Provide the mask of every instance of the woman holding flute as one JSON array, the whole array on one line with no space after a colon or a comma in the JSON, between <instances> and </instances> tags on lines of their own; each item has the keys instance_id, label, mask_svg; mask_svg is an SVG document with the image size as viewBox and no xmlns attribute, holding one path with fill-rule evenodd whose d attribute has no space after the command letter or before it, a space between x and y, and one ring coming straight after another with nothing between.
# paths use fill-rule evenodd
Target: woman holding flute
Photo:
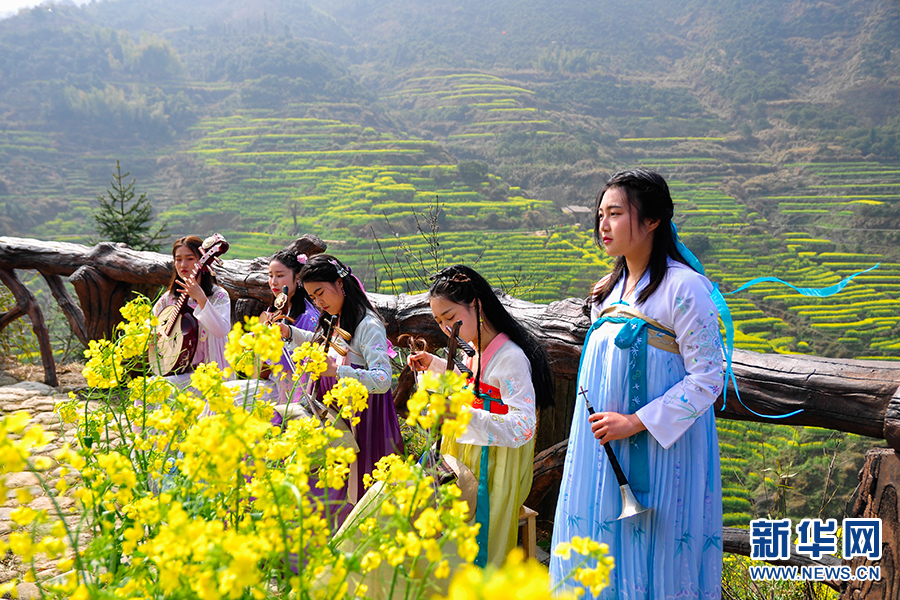
<instances>
[{"instance_id":1,"label":"woman holding flute","mask_svg":"<svg viewBox=\"0 0 900 600\"><path fill-rule=\"evenodd\" d=\"M722 514L719 451L712 405L724 386L723 355L712 284L688 263L696 260L679 241L673 222L674 205L665 180L659 174L639 168L614 174L598 195L595 217L595 240L617 259L612 272L596 284L591 300L592 325L587 335L578 373L577 399L554 523L553 547L574 537L587 537L606 543L615 561L610 584L599 597L624 599L721 598ZM622 506L620 488L602 445L610 443L639 502L652 509L626 519L618 519ZM561 581L581 559L576 556L570 559L553 555L550 566L553 582ZM588 405L598 410L590 415Z\"/></svg>"}]
</instances>

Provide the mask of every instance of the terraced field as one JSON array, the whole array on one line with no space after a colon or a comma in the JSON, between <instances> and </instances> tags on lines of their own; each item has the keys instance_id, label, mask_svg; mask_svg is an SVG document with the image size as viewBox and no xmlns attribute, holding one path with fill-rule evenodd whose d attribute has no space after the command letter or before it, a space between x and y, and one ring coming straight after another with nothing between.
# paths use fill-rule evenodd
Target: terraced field
<instances>
[{"instance_id":1,"label":"terraced field","mask_svg":"<svg viewBox=\"0 0 900 600\"><path fill-rule=\"evenodd\" d=\"M493 137L505 131L514 131L519 134L532 133L539 135L560 135L561 131L547 113L534 106L532 98L535 92L517 81L508 80L494 75L475 72L461 72L412 78L402 82L393 93L386 95L385 99L396 108L405 111L421 111L426 121L437 125L444 121L456 122L452 132L447 135L448 140L459 142L480 138Z\"/></svg>"},{"instance_id":2,"label":"terraced field","mask_svg":"<svg viewBox=\"0 0 900 600\"><path fill-rule=\"evenodd\" d=\"M489 173L480 181L463 182L454 159L436 143L425 140L397 138L360 125L332 119L306 118L258 118L240 116L202 121L195 129L197 140L184 154L202 163L203 168L219 173L223 183L200 199L164 211L163 219L185 228L208 213L233 219L230 235L245 231L267 232L284 241L296 231L316 233L330 239L352 240L382 234L416 230L412 224L400 222L412 218L413 209L438 197L444 206L441 227L456 230L482 229L496 219L515 219L529 211L548 210L551 202L527 198ZM234 250L235 257L272 253L268 241L256 235L244 236Z\"/></svg>"},{"instance_id":3,"label":"terraced field","mask_svg":"<svg viewBox=\"0 0 900 600\"><path fill-rule=\"evenodd\" d=\"M723 487L723 519L726 526L747 527L751 519L771 515L784 515L796 519L816 517L841 518L849 492L854 489L861 460L869 444L865 438L850 434L843 435L827 430L748 422L718 420L718 426Z\"/></svg>"},{"instance_id":4,"label":"terraced field","mask_svg":"<svg viewBox=\"0 0 900 600\"><path fill-rule=\"evenodd\" d=\"M793 222L800 224L806 223L815 224L824 216L852 218L856 205L873 206L882 206L891 204L900 200L900 168L865 162L820 162L786 164L785 168L801 171L811 179L812 183L792 194L769 196L764 199L777 202L780 214L795 216Z\"/></svg>"},{"instance_id":5,"label":"terraced field","mask_svg":"<svg viewBox=\"0 0 900 600\"><path fill-rule=\"evenodd\" d=\"M378 271L378 290L383 293L414 293L427 290L427 275L435 270L435 254L441 265L460 263L472 265L490 281L512 295L535 302L547 303L571 296L584 297L599 277L611 268L611 259L595 247L589 233L575 226L561 226L548 231L452 232L437 234L438 246L434 253L428 240L419 235L387 239L380 242L381 249L373 256L370 244L339 246L334 250L354 265L367 266L369 274L373 265ZM366 282L371 288L373 282Z\"/></svg>"}]
</instances>

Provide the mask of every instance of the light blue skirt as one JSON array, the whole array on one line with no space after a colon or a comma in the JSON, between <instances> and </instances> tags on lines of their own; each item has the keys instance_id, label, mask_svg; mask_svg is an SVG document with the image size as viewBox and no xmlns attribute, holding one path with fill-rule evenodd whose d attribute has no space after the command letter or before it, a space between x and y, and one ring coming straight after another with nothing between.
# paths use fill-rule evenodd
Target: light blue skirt
<instances>
[{"instance_id":1,"label":"light blue skirt","mask_svg":"<svg viewBox=\"0 0 900 600\"><path fill-rule=\"evenodd\" d=\"M709 598L718 600L721 596L722 546L722 512L719 452L713 407L700 416L670 448L664 449L646 432L647 449L648 492L635 492L638 500L652 511L619 521L622 504L619 486L604 449L591 433L584 398L578 395L554 522L552 547L579 535L606 543L615 561L610 584L597 598L638 600ZM587 344L578 379L579 389L584 389L597 411L627 412L628 353L613 344L618 327L604 327L593 332ZM686 375L681 356L652 347L647 347L647 371L648 399L657 398ZM554 587L582 561L574 552L569 561L553 556L549 567ZM632 471L628 439L610 442L626 476ZM578 586L569 580L563 589Z\"/></svg>"}]
</instances>

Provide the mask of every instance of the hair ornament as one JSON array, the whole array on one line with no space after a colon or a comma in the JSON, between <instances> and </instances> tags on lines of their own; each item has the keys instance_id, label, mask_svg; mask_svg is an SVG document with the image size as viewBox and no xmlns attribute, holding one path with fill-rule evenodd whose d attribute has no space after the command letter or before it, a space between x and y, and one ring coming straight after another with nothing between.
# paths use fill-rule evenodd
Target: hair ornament
<instances>
[{"instance_id":1,"label":"hair ornament","mask_svg":"<svg viewBox=\"0 0 900 600\"><path fill-rule=\"evenodd\" d=\"M459 270L456 265L442 269L429 277L433 281L440 279L446 279L449 281L456 283L471 283L469 276Z\"/></svg>"},{"instance_id":2,"label":"hair ornament","mask_svg":"<svg viewBox=\"0 0 900 600\"><path fill-rule=\"evenodd\" d=\"M336 260L334 259L329 259L328 262L332 264L336 268L338 277L342 279L348 276L350 272L348 268Z\"/></svg>"},{"instance_id":3,"label":"hair ornament","mask_svg":"<svg viewBox=\"0 0 900 600\"><path fill-rule=\"evenodd\" d=\"M297 254L296 257L298 263L304 266L307 262L308 258L306 254Z\"/></svg>"}]
</instances>

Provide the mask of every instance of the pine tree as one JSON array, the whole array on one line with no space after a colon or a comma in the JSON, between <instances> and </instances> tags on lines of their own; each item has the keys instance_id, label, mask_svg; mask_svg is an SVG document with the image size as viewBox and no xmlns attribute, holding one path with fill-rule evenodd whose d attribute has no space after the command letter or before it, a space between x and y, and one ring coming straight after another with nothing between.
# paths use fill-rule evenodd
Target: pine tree
<instances>
[{"instance_id":1,"label":"pine tree","mask_svg":"<svg viewBox=\"0 0 900 600\"><path fill-rule=\"evenodd\" d=\"M136 250L146 250L157 251L161 248L159 243L165 236L165 222L151 233L152 211L150 199L142 192L136 199L135 179L126 184L123 180L129 176L130 172L122 174L118 159L111 184L105 195L97 195L100 208L94 211L93 217L101 240L124 243Z\"/></svg>"}]
</instances>

